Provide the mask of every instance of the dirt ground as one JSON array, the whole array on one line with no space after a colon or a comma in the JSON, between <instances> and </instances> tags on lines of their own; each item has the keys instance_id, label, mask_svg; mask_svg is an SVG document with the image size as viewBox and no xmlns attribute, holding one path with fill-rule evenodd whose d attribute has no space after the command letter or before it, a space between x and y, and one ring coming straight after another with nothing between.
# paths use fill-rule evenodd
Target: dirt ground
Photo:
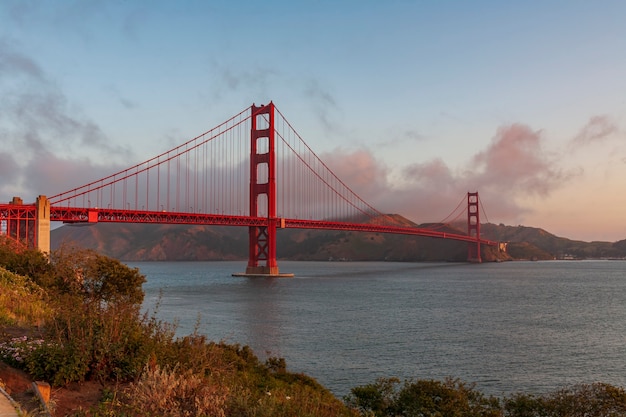
<instances>
[{"instance_id":1,"label":"dirt ground","mask_svg":"<svg viewBox=\"0 0 626 417\"><path fill-rule=\"evenodd\" d=\"M53 388L51 394L50 408L54 417L63 417L69 415L78 410L88 410L93 406L97 405L102 395L103 387L100 383L94 382L87 382L80 384L73 384L67 387L61 388ZM21 371L10 367L0 361L0 383L4 384L5 390L25 411L33 412L39 409L39 403L33 392L32 381L27 374Z\"/></svg>"},{"instance_id":2,"label":"dirt ground","mask_svg":"<svg viewBox=\"0 0 626 417\"><path fill-rule=\"evenodd\" d=\"M96 382L87 382L80 384L74 384L61 388L52 388L51 399L49 407L54 417L63 417L69 415L78 410L88 410L93 406L97 405L102 396L103 386ZM0 361L0 383L7 392L25 411L34 412L40 409L39 403L33 391L32 385L33 381L25 372L11 367ZM23 336L33 336L33 332L17 327L5 327L0 330L0 342Z\"/></svg>"}]
</instances>

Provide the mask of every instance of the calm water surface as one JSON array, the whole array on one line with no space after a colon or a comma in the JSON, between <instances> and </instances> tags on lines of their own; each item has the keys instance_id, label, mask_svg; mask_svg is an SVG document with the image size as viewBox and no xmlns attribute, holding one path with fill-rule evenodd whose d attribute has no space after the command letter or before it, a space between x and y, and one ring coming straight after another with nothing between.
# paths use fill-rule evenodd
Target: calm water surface
<instances>
[{"instance_id":1,"label":"calm water surface","mask_svg":"<svg viewBox=\"0 0 626 417\"><path fill-rule=\"evenodd\" d=\"M281 272L295 272L296 278L272 279L233 278L230 273L245 270L245 262L152 262L130 263L147 276L145 307L151 311L160 299L157 317L179 324L178 335L190 334L199 322L199 331L212 339L248 345L263 359L269 356L285 357L289 370L311 375L339 396L347 394L352 387L373 382L377 377L426 378L442 379L450 375L476 384L478 389L488 394L501 395L515 392L544 393L569 384L599 381L626 387L626 261L555 261L494 263L477 265L441 263L398 263L280 262Z\"/></svg>"}]
</instances>

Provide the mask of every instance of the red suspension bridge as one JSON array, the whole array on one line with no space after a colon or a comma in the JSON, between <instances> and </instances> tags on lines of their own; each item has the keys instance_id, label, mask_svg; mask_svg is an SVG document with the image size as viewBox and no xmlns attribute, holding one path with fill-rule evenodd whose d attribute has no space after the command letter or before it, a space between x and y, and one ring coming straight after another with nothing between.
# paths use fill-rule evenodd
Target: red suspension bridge
<instances>
[{"instance_id":1,"label":"red suspension bridge","mask_svg":"<svg viewBox=\"0 0 626 417\"><path fill-rule=\"evenodd\" d=\"M467 234L442 232L434 228L402 227L364 201L333 173L309 147L271 101L268 105L253 105L216 127L170 150L137 165L90 183L50 197L40 195L33 204L25 204L16 196L9 204L0 204L0 234L46 252L50 250L50 222L77 223L111 222L222 225L249 227L249 256L246 275L279 275L276 250L276 231L281 228L323 229L387 233L422 236L468 242L468 261L481 262L481 244L494 246L498 243L480 238L479 196L477 192L467 194Z\"/></svg>"}]
</instances>

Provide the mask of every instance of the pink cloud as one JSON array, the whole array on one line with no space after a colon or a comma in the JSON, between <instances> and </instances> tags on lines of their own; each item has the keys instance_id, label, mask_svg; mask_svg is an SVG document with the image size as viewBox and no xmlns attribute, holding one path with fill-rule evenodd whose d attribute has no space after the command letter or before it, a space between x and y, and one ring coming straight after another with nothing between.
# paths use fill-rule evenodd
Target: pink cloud
<instances>
[{"instance_id":1,"label":"pink cloud","mask_svg":"<svg viewBox=\"0 0 626 417\"><path fill-rule=\"evenodd\" d=\"M475 155L471 162L471 169L470 176L478 185L505 195L514 195L519 192L529 195L537 194L542 196L546 196L567 179L561 172L555 160L550 160L546 153L542 148L541 132L532 130L527 126L519 124L499 128L490 146L485 150Z\"/></svg>"},{"instance_id":2,"label":"pink cloud","mask_svg":"<svg viewBox=\"0 0 626 417\"><path fill-rule=\"evenodd\" d=\"M442 220L465 198L467 192L479 191L491 219L500 222L519 222L529 211L520 201L527 197L545 197L571 179L572 174L564 174L556 157L552 157L544 151L542 133L519 123L499 128L488 147L472 157L462 169L454 170L440 158L410 165L400 171L401 185L391 184L388 176L391 172L368 150L351 151L337 149L322 158L337 175L360 196L379 210L388 213L399 213L417 222L434 222ZM464 214L461 208L460 213L462 219Z\"/></svg>"},{"instance_id":3,"label":"pink cloud","mask_svg":"<svg viewBox=\"0 0 626 417\"><path fill-rule=\"evenodd\" d=\"M374 200L388 189L389 185L387 182L388 171L386 167L371 154L367 149L351 150L351 151L338 148L331 152L322 154L321 153L320 157L336 176L349 187L353 189L362 198L367 201Z\"/></svg>"}]
</instances>

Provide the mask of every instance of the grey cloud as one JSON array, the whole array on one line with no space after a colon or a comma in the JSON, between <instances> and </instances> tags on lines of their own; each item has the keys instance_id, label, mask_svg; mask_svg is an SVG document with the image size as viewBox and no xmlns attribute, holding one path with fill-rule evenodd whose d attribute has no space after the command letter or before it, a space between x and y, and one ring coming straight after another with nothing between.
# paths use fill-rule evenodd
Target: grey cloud
<instances>
[{"instance_id":1,"label":"grey cloud","mask_svg":"<svg viewBox=\"0 0 626 417\"><path fill-rule=\"evenodd\" d=\"M235 70L222 64L214 59L211 63L211 72L213 72L215 81L211 87L212 94L215 100L220 99L229 93L244 90L253 97L267 97L267 92L272 81L276 77L277 72L271 69L257 68L254 71L250 70Z\"/></svg>"},{"instance_id":2,"label":"grey cloud","mask_svg":"<svg viewBox=\"0 0 626 417\"><path fill-rule=\"evenodd\" d=\"M335 119L336 115L340 111L336 100L332 94L319 83L319 81L312 79L307 82L304 91L305 97L310 101L313 111L326 133L331 132L337 132L341 130L340 125Z\"/></svg>"},{"instance_id":3,"label":"grey cloud","mask_svg":"<svg viewBox=\"0 0 626 417\"><path fill-rule=\"evenodd\" d=\"M41 68L31 59L16 52L11 48L7 39L0 39L0 73L3 77L12 76L25 76L32 77L36 79L43 79L43 74Z\"/></svg>"},{"instance_id":4,"label":"grey cloud","mask_svg":"<svg viewBox=\"0 0 626 417\"><path fill-rule=\"evenodd\" d=\"M588 122L571 141L570 145L574 148L600 143L604 141L612 135L618 132L618 127L607 115L598 115L590 118Z\"/></svg>"},{"instance_id":5,"label":"grey cloud","mask_svg":"<svg viewBox=\"0 0 626 417\"><path fill-rule=\"evenodd\" d=\"M125 149L111 144L97 124L71 109L66 96L47 76L35 60L18 52L4 40L0 45L0 74L2 78L0 85L0 94L3 98L0 102L0 146L4 148L3 166L10 166L13 173L10 179L14 188L19 183L29 188L24 193L50 193L45 189L34 188L38 181L51 181L55 176L55 172L73 171L71 179L90 178L98 165L105 159L109 161L128 157L128 153ZM54 172L50 171L43 174L45 178L37 178L36 170L54 166ZM57 165L52 163L56 161L63 161ZM6 159L10 153L11 159Z\"/></svg>"}]
</instances>

